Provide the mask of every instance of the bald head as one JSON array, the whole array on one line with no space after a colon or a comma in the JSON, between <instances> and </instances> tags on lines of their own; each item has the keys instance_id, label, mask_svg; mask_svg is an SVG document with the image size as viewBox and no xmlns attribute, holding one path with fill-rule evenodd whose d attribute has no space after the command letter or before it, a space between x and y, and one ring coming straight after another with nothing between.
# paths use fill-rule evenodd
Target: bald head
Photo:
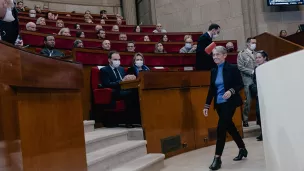
<instances>
[{"instance_id":1,"label":"bald head","mask_svg":"<svg viewBox=\"0 0 304 171\"><path fill-rule=\"evenodd\" d=\"M36 24L32 22L28 22L26 25L26 29L29 31L36 31Z\"/></svg>"},{"instance_id":2,"label":"bald head","mask_svg":"<svg viewBox=\"0 0 304 171\"><path fill-rule=\"evenodd\" d=\"M115 32L119 32L119 26L118 25L114 25L112 28L112 31Z\"/></svg>"},{"instance_id":3,"label":"bald head","mask_svg":"<svg viewBox=\"0 0 304 171\"><path fill-rule=\"evenodd\" d=\"M104 40L102 43L102 48L105 50L110 50L111 49L111 45L109 40Z\"/></svg>"}]
</instances>

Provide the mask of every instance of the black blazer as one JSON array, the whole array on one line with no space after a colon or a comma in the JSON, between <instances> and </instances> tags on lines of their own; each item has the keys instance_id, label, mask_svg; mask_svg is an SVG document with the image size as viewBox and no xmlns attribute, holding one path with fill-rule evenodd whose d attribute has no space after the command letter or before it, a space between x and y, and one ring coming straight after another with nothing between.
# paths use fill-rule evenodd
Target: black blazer
<instances>
[{"instance_id":1,"label":"black blazer","mask_svg":"<svg viewBox=\"0 0 304 171\"><path fill-rule=\"evenodd\" d=\"M239 92L244 86L240 72L237 67L236 65L230 64L226 61L223 68L223 76L225 91L231 91L232 95L227 101L228 102L237 107L242 105L242 99L239 93ZM217 97L217 87L215 86L215 82L217 75L218 69L217 67L211 70L211 72L210 85L207 98L206 101L205 108L209 109L213 98L215 99L214 104L215 105L217 100L218 99L213 97Z\"/></svg>"},{"instance_id":2,"label":"black blazer","mask_svg":"<svg viewBox=\"0 0 304 171\"><path fill-rule=\"evenodd\" d=\"M207 31L206 33L200 36L198 40L197 48L196 53L196 60L195 69L198 70L211 70L211 69L216 67L216 65L213 60L212 55L207 54L205 51L206 47L207 47L212 43L212 39L208 33Z\"/></svg>"},{"instance_id":3,"label":"black blazer","mask_svg":"<svg viewBox=\"0 0 304 171\"><path fill-rule=\"evenodd\" d=\"M120 89L120 82L122 81L117 81L117 79L113 70L110 66L106 66L100 69L101 79L102 87L106 88L110 88L118 90ZM117 67L118 71L123 79L125 76L126 75L123 67Z\"/></svg>"}]
</instances>

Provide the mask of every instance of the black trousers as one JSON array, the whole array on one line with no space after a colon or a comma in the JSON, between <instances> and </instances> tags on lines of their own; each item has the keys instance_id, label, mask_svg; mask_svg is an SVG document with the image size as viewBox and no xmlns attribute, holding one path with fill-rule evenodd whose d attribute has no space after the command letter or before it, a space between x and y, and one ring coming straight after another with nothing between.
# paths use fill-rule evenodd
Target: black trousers
<instances>
[{"instance_id":1,"label":"black trousers","mask_svg":"<svg viewBox=\"0 0 304 171\"><path fill-rule=\"evenodd\" d=\"M217 130L217 137L216 148L216 152L215 154L220 156L222 155L226 140L226 132L228 132L232 137L236 144L237 144L238 148L245 148L245 145L239 133L238 133L234 123L232 119L236 109L237 108L233 105L229 104L229 102L224 103L218 104L217 103L216 108L219 118Z\"/></svg>"}]
</instances>

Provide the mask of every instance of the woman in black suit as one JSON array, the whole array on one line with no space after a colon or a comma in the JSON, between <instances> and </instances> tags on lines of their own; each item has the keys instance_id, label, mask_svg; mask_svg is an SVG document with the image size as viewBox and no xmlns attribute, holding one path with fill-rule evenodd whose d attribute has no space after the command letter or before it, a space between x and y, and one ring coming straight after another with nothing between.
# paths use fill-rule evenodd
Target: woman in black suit
<instances>
[{"instance_id":1,"label":"woman in black suit","mask_svg":"<svg viewBox=\"0 0 304 171\"><path fill-rule=\"evenodd\" d=\"M144 71L149 71L150 69L145 65L144 64L144 57L142 53L136 53L133 58L133 66L129 68L128 67L128 71L127 73L132 75L136 75L134 76L138 77L139 72Z\"/></svg>"},{"instance_id":2,"label":"woman in black suit","mask_svg":"<svg viewBox=\"0 0 304 171\"><path fill-rule=\"evenodd\" d=\"M211 70L211 74L210 85L208 94L203 112L206 117L208 116L208 112L211 103L214 97L214 107L218 114L219 118L217 129L217 137L215 157L213 162L209 168L212 170L217 170L221 168L222 163L221 158L225 144L226 138L226 131L230 134L240 150L238 156L234 158L234 161L242 160L243 157L247 157L248 153L246 149L243 141L234 124L232 119L235 112L236 108L242 105L242 100L239 91L243 88L243 84L241 76L237 66L236 66L224 61L227 56L227 50L222 46L217 46L213 51L213 59L217 66Z\"/></svg>"}]
</instances>

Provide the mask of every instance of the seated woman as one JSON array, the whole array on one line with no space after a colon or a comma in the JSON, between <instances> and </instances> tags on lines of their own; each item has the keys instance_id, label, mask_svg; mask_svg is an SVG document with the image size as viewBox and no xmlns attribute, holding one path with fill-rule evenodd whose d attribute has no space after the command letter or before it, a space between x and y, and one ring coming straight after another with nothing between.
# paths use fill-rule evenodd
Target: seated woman
<instances>
[{"instance_id":1,"label":"seated woman","mask_svg":"<svg viewBox=\"0 0 304 171\"><path fill-rule=\"evenodd\" d=\"M134 28L134 32L139 33L143 32L142 31L140 26L138 25Z\"/></svg>"},{"instance_id":2,"label":"seated woman","mask_svg":"<svg viewBox=\"0 0 304 171\"><path fill-rule=\"evenodd\" d=\"M136 75L134 76L138 77L139 72L144 71L149 71L150 69L145 65L144 64L144 57L142 53L136 53L133 58L133 66L129 68L128 69L127 73L130 75Z\"/></svg>"},{"instance_id":3,"label":"seated woman","mask_svg":"<svg viewBox=\"0 0 304 171\"><path fill-rule=\"evenodd\" d=\"M76 48L84 48L84 46L82 40L76 39L74 42L73 47Z\"/></svg>"},{"instance_id":4,"label":"seated woman","mask_svg":"<svg viewBox=\"0 0 304 171\"><path fill-rule=\"evenodd\" d=\"M39 17L36 22L36 25L46 25L46 23L45 18L41 17Z\"/></svg>"},{"instance_id":5,"label":"seated woman","mask_svg":"<svg viewBox=\"0 0 304 171\"><path fill-rule=\"evenodd\" d=\"M148 35L144 36L144 42L150 42L150 39Z\"/></svg>"},{"instance_id":6,"label":"seated woman","mask_svg":"<svg viewBox=\"0 0 304 171\"><path fill-rule=\"evenodd\" d=\"M48 12L47 15L48 19L51 20L57 20L58 16L58 13L57 15L53 14L50 12Z\"/></svg>"},{"instance_id":7,"label":"seated woman","mask_svg":"<svg viewBox=\"0 0 304 171\"><path fill-rule=\"evenodd\" d=\"M257 86L256 78L256 74L254 71L253 78L253 82L255 83L250 86L250 90L252 93L252 97L256 97L256 110L257 126L258 124L261 128L261 132L260 136L256 137L257 141L263 141L262 131L261 122L260 111L258 99ZM256 62L257 66L259 66L267 62L268 60L268 54L264 51L260 50L262 51L258 51L256 55Z\"/></svg>"},{"instance_id":8,"label":"seated woman","mask_svg":"<svg viewBox=\"0 0 304 171\"><path fill-rule=\"evenodd\" d=\"M167 35L163 35L160 41L161 42L169 42L168 36Z\"/></svg>"},{"instance_id":9,"label":"seated woman","mask_svg":"<svg viewBox=\"0 0 304 171\"><path fill-rule=\"evenodd\" d=\"M86 11L85 12L84 18L86 23L93 23L92 19L94 18L92 17L90 11L88 10Z\"/></svg>"},{"instance_id":10,"label":"seated woman","mask_svg":"<svg viewBox=\"0 0 304 171\"><path fill-rule=\"evenodd\" d=\"M76 33L76 37L79 38L85 38L85 33L82 31L77 31Z\"/></svg>"},{"instance_id":11,"label":"seated woman","mask_svg":"<svg viewBox=\"0 0 304 171\"><path fill-rule=\"evenodd\" d=\"M61 20L57 20L56 23L56 27L63 28L64 26L64 22Z\"/></svg>"},{"instance_id":12,"label":"seated woman","mask_svg":"<svg viewBox=\"0 0 304 171\"><path fill-rule=\"evenodd\" d=\"M163 44L160 42L159 42L155 45L155 49L154 53L167 53L164 48Z\"/></svg>"},{"instance_id":13,"label":"seated woman","mask_svg":"<svg viewBox=\"0 0 304 171\"><path fill-rule=\"evenodd\" d=\"M70 33L70 29L68 28L63 28L59 31L58 35L65 36L71 36Z\"/></svg>"},{"instance_id":14,"label":"seated woman","mask_svg":"<svg viewBox=\"0 0 304 171\"><path fill-rule=\"evenodd\" d=\"M101 19L100 22L101 25L104 25L105 24L105 20L103 19Z\"/></svg>"},{"instance_id":15,"label":"seated woman","mask_svg":"<svg viewBox=\"0 0 304 171\"><path fill-rule=\"evenodd\" d=\"M192 38L192 35L185 35L184 37L184 41L185 41L189 38L193 39Z\"/></svg>"},{"instance_id":16,"label":"seated woman","mask_svg":"<svg viewBox=\"0 0 304 171\"><path fill-rule=\"evenodd\" d=\"M75 29L80 30L81 28L80 29L80 24L76 23L74 26Z\"/></svg>"}]
</instances>

